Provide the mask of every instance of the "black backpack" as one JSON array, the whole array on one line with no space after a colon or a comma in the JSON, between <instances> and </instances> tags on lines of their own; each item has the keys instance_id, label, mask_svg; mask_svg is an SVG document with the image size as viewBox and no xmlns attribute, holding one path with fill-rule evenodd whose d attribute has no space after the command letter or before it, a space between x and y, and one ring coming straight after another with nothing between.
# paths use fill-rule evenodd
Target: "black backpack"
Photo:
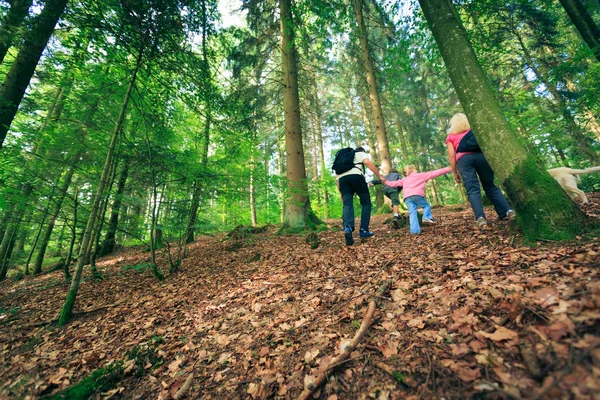
<instances>
[{"instance_id":1,"label":"black backpack","mask_svg":"<svg viewBox=\"0 0 600 400\"><path fill-rule=\"evenodd\" d=\"M457 149L457 152L482 152L473 133L471 129L461 140Z\"/></svg>"},{"instance_id":2,"label":"black backpack","mask_svg":"<svg viewBox=\"0 0 600 400\"><path fill-rule=\"evenodd\" d=\"M354 162L355 150L349 147L341 149L337 152L332 166L332 170L338 175L349 171L353 168L358 168Z\"/></svg>"}]
</instances>

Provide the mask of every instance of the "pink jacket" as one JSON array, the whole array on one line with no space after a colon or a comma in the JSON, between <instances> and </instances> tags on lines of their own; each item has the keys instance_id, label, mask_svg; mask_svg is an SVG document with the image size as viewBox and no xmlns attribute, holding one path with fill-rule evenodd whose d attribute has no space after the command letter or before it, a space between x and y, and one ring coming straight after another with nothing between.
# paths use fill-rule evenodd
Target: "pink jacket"
<instances>
[{"instance_id":1,"label":"pink jacket","mask_svg":"<svg viewBox=\"0 0 600 400\"><path fill-rule=\"evenodd\" d=\"M430 180L450 172L450 167L446 167L441 169L422 173L414 172L402 179L394 181L387 181L385 185L392 187L403 187L403 198L405 199L408 197L416 195L425 197L425 193L426 181Z\"/></svg>"}]
</instances>

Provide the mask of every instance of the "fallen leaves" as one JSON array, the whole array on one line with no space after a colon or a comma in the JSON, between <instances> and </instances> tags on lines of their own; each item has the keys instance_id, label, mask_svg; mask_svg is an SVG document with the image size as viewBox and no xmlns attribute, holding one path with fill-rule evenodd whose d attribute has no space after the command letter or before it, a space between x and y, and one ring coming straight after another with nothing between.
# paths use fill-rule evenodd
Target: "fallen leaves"
<instances>
[{"instance_id":1,"label":"fallen leaves","mask_svg":"<svg viewBox=\"0 0 600 400\"><path fill-rule=\"evenodd\" d=\"M347 361L334 369L334 376L319 390L319 399L350 398L458 398L494 396L592 399L599 389L600 339L597 328L600 317L600 291L597 238L573 244L510 247L514 233L507 225L493 222L486 235L473 234L468 212L458 213L436 210L437 226L425 227L421 236L412 238L406 231L388 229L376 215L371 222L377 236L347 249L339 232L319 232L320 248L310 251L300 237L264 235L237 251L227 251L221 237L206 237L191 245L180 274L159 283L153 277L130 272L122 277L119 263L141 262L148 254L128 250L103 271L107 279L94 283L84 280L78 301L83 310L93 310L106 304L119 304L78 319L61 331L29 326L39 320L52 320L65 297L63 291L48 286L48 279L56 279L57 285L69 289L51 274L3 284L0 301L6 309L17 307L30 313L17 312L0 337L0 355L6 362L1 367L0 397L38 397L81 380L96 368L116 360L125 360L127 379L105 394L127 398L294 398L319 374L360 326L372 289L383 279L393 279L389 302L381 300L381 309L363 347L357 347ZM136 346L148 353L147 343L158 339L141 378L136 378L137 364L125 358Z\"/></svg>"}]
</instances>

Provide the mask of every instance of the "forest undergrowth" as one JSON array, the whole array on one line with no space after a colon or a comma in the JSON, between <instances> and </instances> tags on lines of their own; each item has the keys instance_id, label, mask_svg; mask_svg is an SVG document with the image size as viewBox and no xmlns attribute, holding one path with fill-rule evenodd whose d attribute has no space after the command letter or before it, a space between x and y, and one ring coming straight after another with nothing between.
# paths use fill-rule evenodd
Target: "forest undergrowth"
<instances>
[{"instance_id":1,"label":"forest undergrowth","mask_svg":"<svg viewBox=\"0 0 600 400\"><path fill-rule=\"evenodd\" d=\"M484 399L594 398L600 389L600 234L587 234L572 243L526 242L510 223L490 218L490 229L483 232L474 229L470 208L449 207L433 209L438 225L424 227L421 236L410 236L407 229L394 230L383 215L372 217L373 238L346 248L342 232L331 230L318 233L320 246L312 250L302 236L275 236L275 226L262 233L229 237L225 235L203 236L191 245L189 257L182 261L180 272L159 283L145 266L150 256L145 249L124 249L97 262L104 279L95 282L87 269L76 303L74 320L61 329L54 325L68 287L60 271L0 284L0 398L74 397L63 391L82 382L94 383L84 397L95 391L94 398L215 398L296 398L317 375L329 367L330 377L313 395L320 399ZM370 329L346 361L330 369L329 363L359 328L369 301L385 280L392 280L390 291L376 298L379 307ZM600 217L600 193L593 193L585 210L590 216ZM110 371L110 380L99 382L103 371ZM160 260L162 270L169 270L165 255Z\"/></svg>"}]
</instances>

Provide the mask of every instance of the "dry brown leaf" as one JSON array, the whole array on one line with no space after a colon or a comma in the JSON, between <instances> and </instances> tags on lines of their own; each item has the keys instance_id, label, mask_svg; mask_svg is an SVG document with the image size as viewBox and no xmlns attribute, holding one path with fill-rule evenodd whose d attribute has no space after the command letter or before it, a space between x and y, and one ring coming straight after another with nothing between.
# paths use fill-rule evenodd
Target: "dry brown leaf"
<instances>
[{"instance_id":1,"label":"dry brown leaf","mask_svg":"<svg viewBox=\"0 0 600 400\"><path fill-rule=\"evenodd\" d=\"M494 341L512 340L518 338L518 333L502 326L497 326L494 333L489 333L482 331L479 333L483 336Z\"/></svg>"}]
</instances>

